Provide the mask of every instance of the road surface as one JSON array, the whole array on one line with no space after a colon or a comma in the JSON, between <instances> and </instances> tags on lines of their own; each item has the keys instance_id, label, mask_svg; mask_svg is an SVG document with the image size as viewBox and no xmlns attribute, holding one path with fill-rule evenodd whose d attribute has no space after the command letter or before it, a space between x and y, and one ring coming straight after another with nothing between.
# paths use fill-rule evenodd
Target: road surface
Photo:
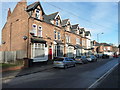
<instances>
[{"instance_id":1,"label":"road surface","mask_svg":"<svg viewBox=\"0 0 120 90\"><path fill-rule=\"evenodd\" d=\"M116 65L118 64L118 58L114 58L116 59L103 59L96 62L89 63L87 64L79 65L79 63L76 67L72 67L67 69L59 69L55 68L33 74L23 76L10 79L3 81L3 88L87 88L92 87L93 83L97 80L108 71Z\"/></svg>"}]
</instances>

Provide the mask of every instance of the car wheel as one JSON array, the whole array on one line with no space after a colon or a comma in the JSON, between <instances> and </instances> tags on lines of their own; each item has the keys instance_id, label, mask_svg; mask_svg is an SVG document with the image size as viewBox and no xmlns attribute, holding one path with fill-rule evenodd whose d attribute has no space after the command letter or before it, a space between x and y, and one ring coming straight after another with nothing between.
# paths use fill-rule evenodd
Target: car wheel
<instances>
[{"instance_id":1,"label":"car wheel","mask_svg":"<svg viewBox=\"0 0 120 90\"><path fill-rule=\"evenodd\" d=\"M83 64L85 64L84 60L83 62L82 60Z\"/></svg>"},{"instance_id":2,"label":"car wheel","mask_svg":"<svg viewBox=\"0 0 120 90\"><path fill-rule=\"evenodd\" d=\"M72 66L75 67L77 65L75 64Z\"/></svg>"},{"instance_id":3,"label":"car wheel","mask_svg":"<svg viewBox=\"0 0 120 90\"><path fill-rule=\"evenodd\" d=\"M64 69L67 69L67 65L64 65Z\"/></svg>"},{"instance_id":4,"label":"car wheel","mask_svg":"<svg viewBox=\"0 0 120 90\"><path fill-rule=\"evenodd\" d=\"M80 64L85 64L83 62Z\"/></svg>"}]
</instances>

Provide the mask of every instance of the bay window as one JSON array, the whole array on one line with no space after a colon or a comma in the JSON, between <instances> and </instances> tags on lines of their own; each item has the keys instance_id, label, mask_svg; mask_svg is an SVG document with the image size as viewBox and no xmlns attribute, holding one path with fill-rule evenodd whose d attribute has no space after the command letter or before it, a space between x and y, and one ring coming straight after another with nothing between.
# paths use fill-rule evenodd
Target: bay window
<instances>
[{"instance_id":1,"label":"bay window","mask_svg":"<svg viewBox=\"0 0 120 90\"><path fill-rule=\"evenodd\" d=\"M34 43L32 48L33 52L33 58L45 57L45 44L38 43Z\"/></svg>"}]
</instances>

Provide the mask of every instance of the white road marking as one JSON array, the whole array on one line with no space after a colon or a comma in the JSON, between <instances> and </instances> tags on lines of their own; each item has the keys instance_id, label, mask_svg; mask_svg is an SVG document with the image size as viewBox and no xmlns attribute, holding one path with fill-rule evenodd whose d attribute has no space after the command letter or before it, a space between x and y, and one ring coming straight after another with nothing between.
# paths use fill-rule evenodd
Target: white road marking
<instances>
[{"instance_id":1,"label":"white road marking","mask_svg":"<svg viewBox=\"0 0 120 90\"><path fill-rule=\"evenodd\" d=\"M106 77L106 76L110 74L110 71L111 73L113 69L114 71L114 69L118 64L118 63L115 65L108 71L97 80L91 85L88 87L88 90L91 88L95 88L93 87L96 86L99 81Z\"/></svg>"}]
</instances>

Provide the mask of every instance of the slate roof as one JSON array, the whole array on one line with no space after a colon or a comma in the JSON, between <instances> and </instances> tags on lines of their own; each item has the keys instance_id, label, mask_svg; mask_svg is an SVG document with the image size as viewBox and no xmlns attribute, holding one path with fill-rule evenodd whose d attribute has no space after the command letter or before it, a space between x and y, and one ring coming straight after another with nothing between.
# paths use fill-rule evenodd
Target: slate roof
<instances>
[{"instance_id":1,"label":"slate roof","mask_svg":"<svg viewBox=\"0 0 120 90\"><path fill-rule=\"evenodd\" d=\"M66 19L62 20L62 26L65 26L67 23L69 19Z\"/></svg>"},{"instance_id":2,"label":"slate roof","mask_svg":"<svg viewBox=\"0 0 120 90\"><path fill-rule=\"evenodd\" d=\"M85 34L85 36L88 36L90 33L90 31L86 31Z\"/></svg>"},{"instance_id":3,"label":"slate roof","mask_svg":"<svg viewBox=\"0 0 120 90\"><path fill-rule=\"evenodd\" d=\"M61 41L57 40L53 40L58 44L62 44L64 43L60 40Z\"/></svg>"},{"instance_id":4,"label":"slate roof","mask_svg":"<svg viewBox=\"0 0 120 90\"><path fill-rule=\"evenodd\" d=\"M59 12L54 12L56 13L53 13L49 15L46 15L50 18L48 19L54 19Z\"/></svg>"},{"instance_id":5,"label":"slate roof","mask_svg":"<svg viewBox=\"0 0 120 90\"><path fill-rule=\"evenodd\" d=\"M49 15L43 15L44 21L48 23L51 23L50 20L53 20L59 12L54 12L56 13L53 13Z\"/></svg>"},{"instance_id":6,"label":"slate roof","mask_svg":"<svg viewBox=\"0 0 120 90\"><path fill-rule=\"evenodd\" d=\"M100 45L108 46L112 46L110 44L104 43L100 43Z\"/></svg>"},{"instance_id":7,"label":"slate roof","mask_svg":"<svg viewBox=\"0 0 120 90\"><path fill-rule=\"evenodd\" d=\"M76 48L83 49L83 47L81 47L81 46L77 44L78 45L73 46Z\"/></svg>"},{"instance_id":8,"label":"slate roof","mask_svg":"<svg viewBox=\"0 0 120 90\"><path fill-rule=\"evenodd\" d=\"M77 28L79 24L74 24L76 25L72 25L72 29L77 29Z\"/></svg>"},{"instance_id":9,"label":"slate roof","mask_svg":"<svg viewBox=\"0 0 120 90\"><path fill-rule=\"evenodd\" d=\"M84 28L80 28L81 31L85 31L85 29Z\"/></svg>"},{"instance_id":10,"label":"slate roof","mask_svg":"<svg viewBox=\"0 0 120 90\"><path fill-rule=\"evenodd\" d=\"M80 28L80 34L81 34L86 31L85 30L84 28Z\"/></svg>"},{"instance_id":11,"label":"slate roof","mask_svg":"<svg viewBox=\"0 0 120 90\"><path fill-rule=\"evenodd\" d=\"M43 14L45 14L41 5L39 1L37 2L36 2L27 6L26 10L28 11L33 10L39 5L43 12Z\"/></svg>"},{"instance_id":12,"label":"slate roof","mask_svg":"<svg viewBox=\"0 0 120 90\"><path fill-rule=\"evenodd\" d=\"M94 46L102 46L100 45L107 46L112 46L106 43L98 43Z\"/></svg>"}]
</instances>

